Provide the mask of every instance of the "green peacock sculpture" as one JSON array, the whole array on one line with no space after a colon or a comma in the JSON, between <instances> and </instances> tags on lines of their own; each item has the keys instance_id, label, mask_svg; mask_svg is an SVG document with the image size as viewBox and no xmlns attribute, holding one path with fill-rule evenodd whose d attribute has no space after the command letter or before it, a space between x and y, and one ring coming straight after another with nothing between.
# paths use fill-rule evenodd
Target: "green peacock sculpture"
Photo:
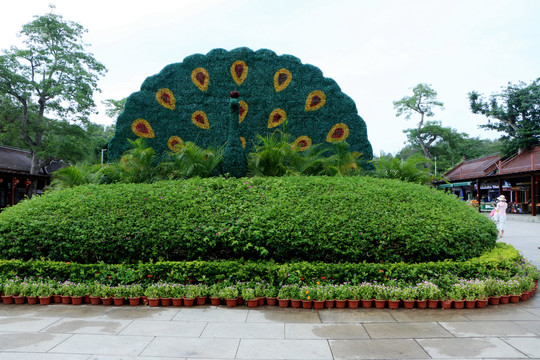
<instances>
[{"instance_id":1,"label":"green peacock sculpture","mask_svg":"<svg viewBox=\"0 0 540 360\"><path fill-rule=\"evenodd\" d=\"M350 150L360 152L364 167L370 167L368 161L372 159L372 148L368 140L365 122L358 114L354 101L343 93L335 81L325 77L317 67L302 63L298 58L288 55L279 56L266 48L256 51L246 48L239 48L231 51L216 48L205 55L197 54L185 58L183 62L168 65L158 74L147 78L141 86L141 90L130 95L127 100L124 111L117 119L115 135L109 143L109 160L118 159L129 147L128 139L145 138L148 145L159 154L178 151L184 142L191 141L203 148L226 146L223 172L236 176L244 176L246 171L245 158L252 149L258 134L263 136L286 126L286 132L292 135L297 150L304 151L314 144L346 141L350 146Z\"/></svg>"}]
</instances>

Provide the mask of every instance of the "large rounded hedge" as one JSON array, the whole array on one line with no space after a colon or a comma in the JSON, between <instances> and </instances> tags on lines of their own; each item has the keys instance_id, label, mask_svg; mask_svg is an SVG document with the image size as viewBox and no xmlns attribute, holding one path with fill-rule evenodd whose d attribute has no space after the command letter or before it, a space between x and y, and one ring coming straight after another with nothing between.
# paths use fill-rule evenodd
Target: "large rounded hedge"
<instances>
[{"instance_id":1,"label":"large rounded hedge","mask_svg":"<svg viewBox=\"0 0 540 360\"><path fill-rule=\"evenodd\" d=\"M273 259L278 262L302 260L333 262L418 262L448 259L462 260L476 256L495 245L497 232L492 222L454 196L419 185L366 177L284 177L231 179L217 178L137 184L93 185L55 191L24 201L0 214L0 257L6 259L45 259L91 263L102 261L109 263L168 260L223 259Z\"/></svg>"}]
</instances>

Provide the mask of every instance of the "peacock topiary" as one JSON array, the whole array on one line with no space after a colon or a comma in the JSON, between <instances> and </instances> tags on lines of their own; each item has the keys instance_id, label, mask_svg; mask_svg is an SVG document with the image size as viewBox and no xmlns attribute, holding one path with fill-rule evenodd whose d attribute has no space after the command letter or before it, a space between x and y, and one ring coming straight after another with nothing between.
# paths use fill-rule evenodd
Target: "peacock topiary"
<instances>
[{"instance_id":1,"label":"peacock topiary","mask_svg":"<svg viewBox=\"0 0 540 360\"><path fill-rule=\"evenodd\" d=\"M185 58L183 62L168 65L158 74L147 78L141 86L141 90L130 95L127 100L124 111L117 120L115 136L109 142L109 160L118 159L129 147L129 141L141 136L159 154L178 151L184 142L191 141L202 147L220 147L226 145L222 171L236 177L245 175L246 169L245 160L259 134L263 136L276 130L286 131L295 139L294 146L300 151L307 150L312 144L325 143L348 142L351 151L361 153L361 165L367 168L372 157L372 148L368 140L365 122L358 114L354 101L343 93L335 81L324 77L321 71L312 65L302 64L298 58L288 55L279 56L266 48L256 51L246 48L239 48L231 51L216 48L205 55L197 54Z\"/></svg>"}]
</instances>

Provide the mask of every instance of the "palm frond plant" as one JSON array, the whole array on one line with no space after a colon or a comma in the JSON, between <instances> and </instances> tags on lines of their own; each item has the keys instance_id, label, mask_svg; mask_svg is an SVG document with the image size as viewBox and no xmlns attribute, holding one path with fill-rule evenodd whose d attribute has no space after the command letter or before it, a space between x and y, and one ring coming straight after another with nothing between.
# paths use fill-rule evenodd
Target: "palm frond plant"
<instances>
[{"instance_id":1,"label":"palm frond plant","mask_svg":"<svg viewBox=\"0 0 540 360\"><path fill-rule=\"evenodd\" d=\"M179 144L179 151L169 154L169 160L163 162L158 165L157 171L161 178L172 179L184 179L194 177L209 177L213 175L215 170L223 160L224 154L224 147L203 149L192 142L188 142L181 146Z\"/></svg>"}]
</instances>

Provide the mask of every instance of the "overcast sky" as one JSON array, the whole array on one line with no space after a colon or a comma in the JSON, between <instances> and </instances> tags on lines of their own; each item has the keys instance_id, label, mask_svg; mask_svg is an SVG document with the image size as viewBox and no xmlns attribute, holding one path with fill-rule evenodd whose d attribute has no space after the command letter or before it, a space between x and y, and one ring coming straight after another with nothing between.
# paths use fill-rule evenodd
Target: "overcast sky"
<instances>
[{"instance_id":1,"label":"overcast sky","mask_svg":"<svg viewBox=\"0 0 540 360\"><path fill-rule=\"evenodd\" d=\"M138 90L146 77L157 73L168 64L182 61L185 57L195 53L207 53L214 48L232 49L243 46L256 50L263 48L271 49L279 55L290 54L321 69L326 77L333 78L356 103L359 114L367 123L368 135L376 156L382 151L396 153L405 145L403 130L415 126L417 119L406 120L395 116L392 102L412 93L411 89L420 82L430 84L445 105L445 110L438 111L432 119L475 137L495 139L500 134L479 129L478 125L486 122L486 117L470 114L467 93L474 90L487 95L498 92L510 82L530 82L540 76L540 0L454 0L450 1L422 0L377 1L371 0L241 0L229 1L209 0L145 1L103 0L84 1L68 0L39 0L9 1L3 0L0 9L0 49L6 49L18 42L16 35L24 24L33 20L33 15L42 15L49 12L48 3L54 3L57 13L84 26L88 31L84 39L93 55L109 69L99 83L102 93L95 96L99 113L90 119L101 124L112 124L114 120L107 118L100 102L106 98L121 99Z\"/></svg>"}]
</instances>

